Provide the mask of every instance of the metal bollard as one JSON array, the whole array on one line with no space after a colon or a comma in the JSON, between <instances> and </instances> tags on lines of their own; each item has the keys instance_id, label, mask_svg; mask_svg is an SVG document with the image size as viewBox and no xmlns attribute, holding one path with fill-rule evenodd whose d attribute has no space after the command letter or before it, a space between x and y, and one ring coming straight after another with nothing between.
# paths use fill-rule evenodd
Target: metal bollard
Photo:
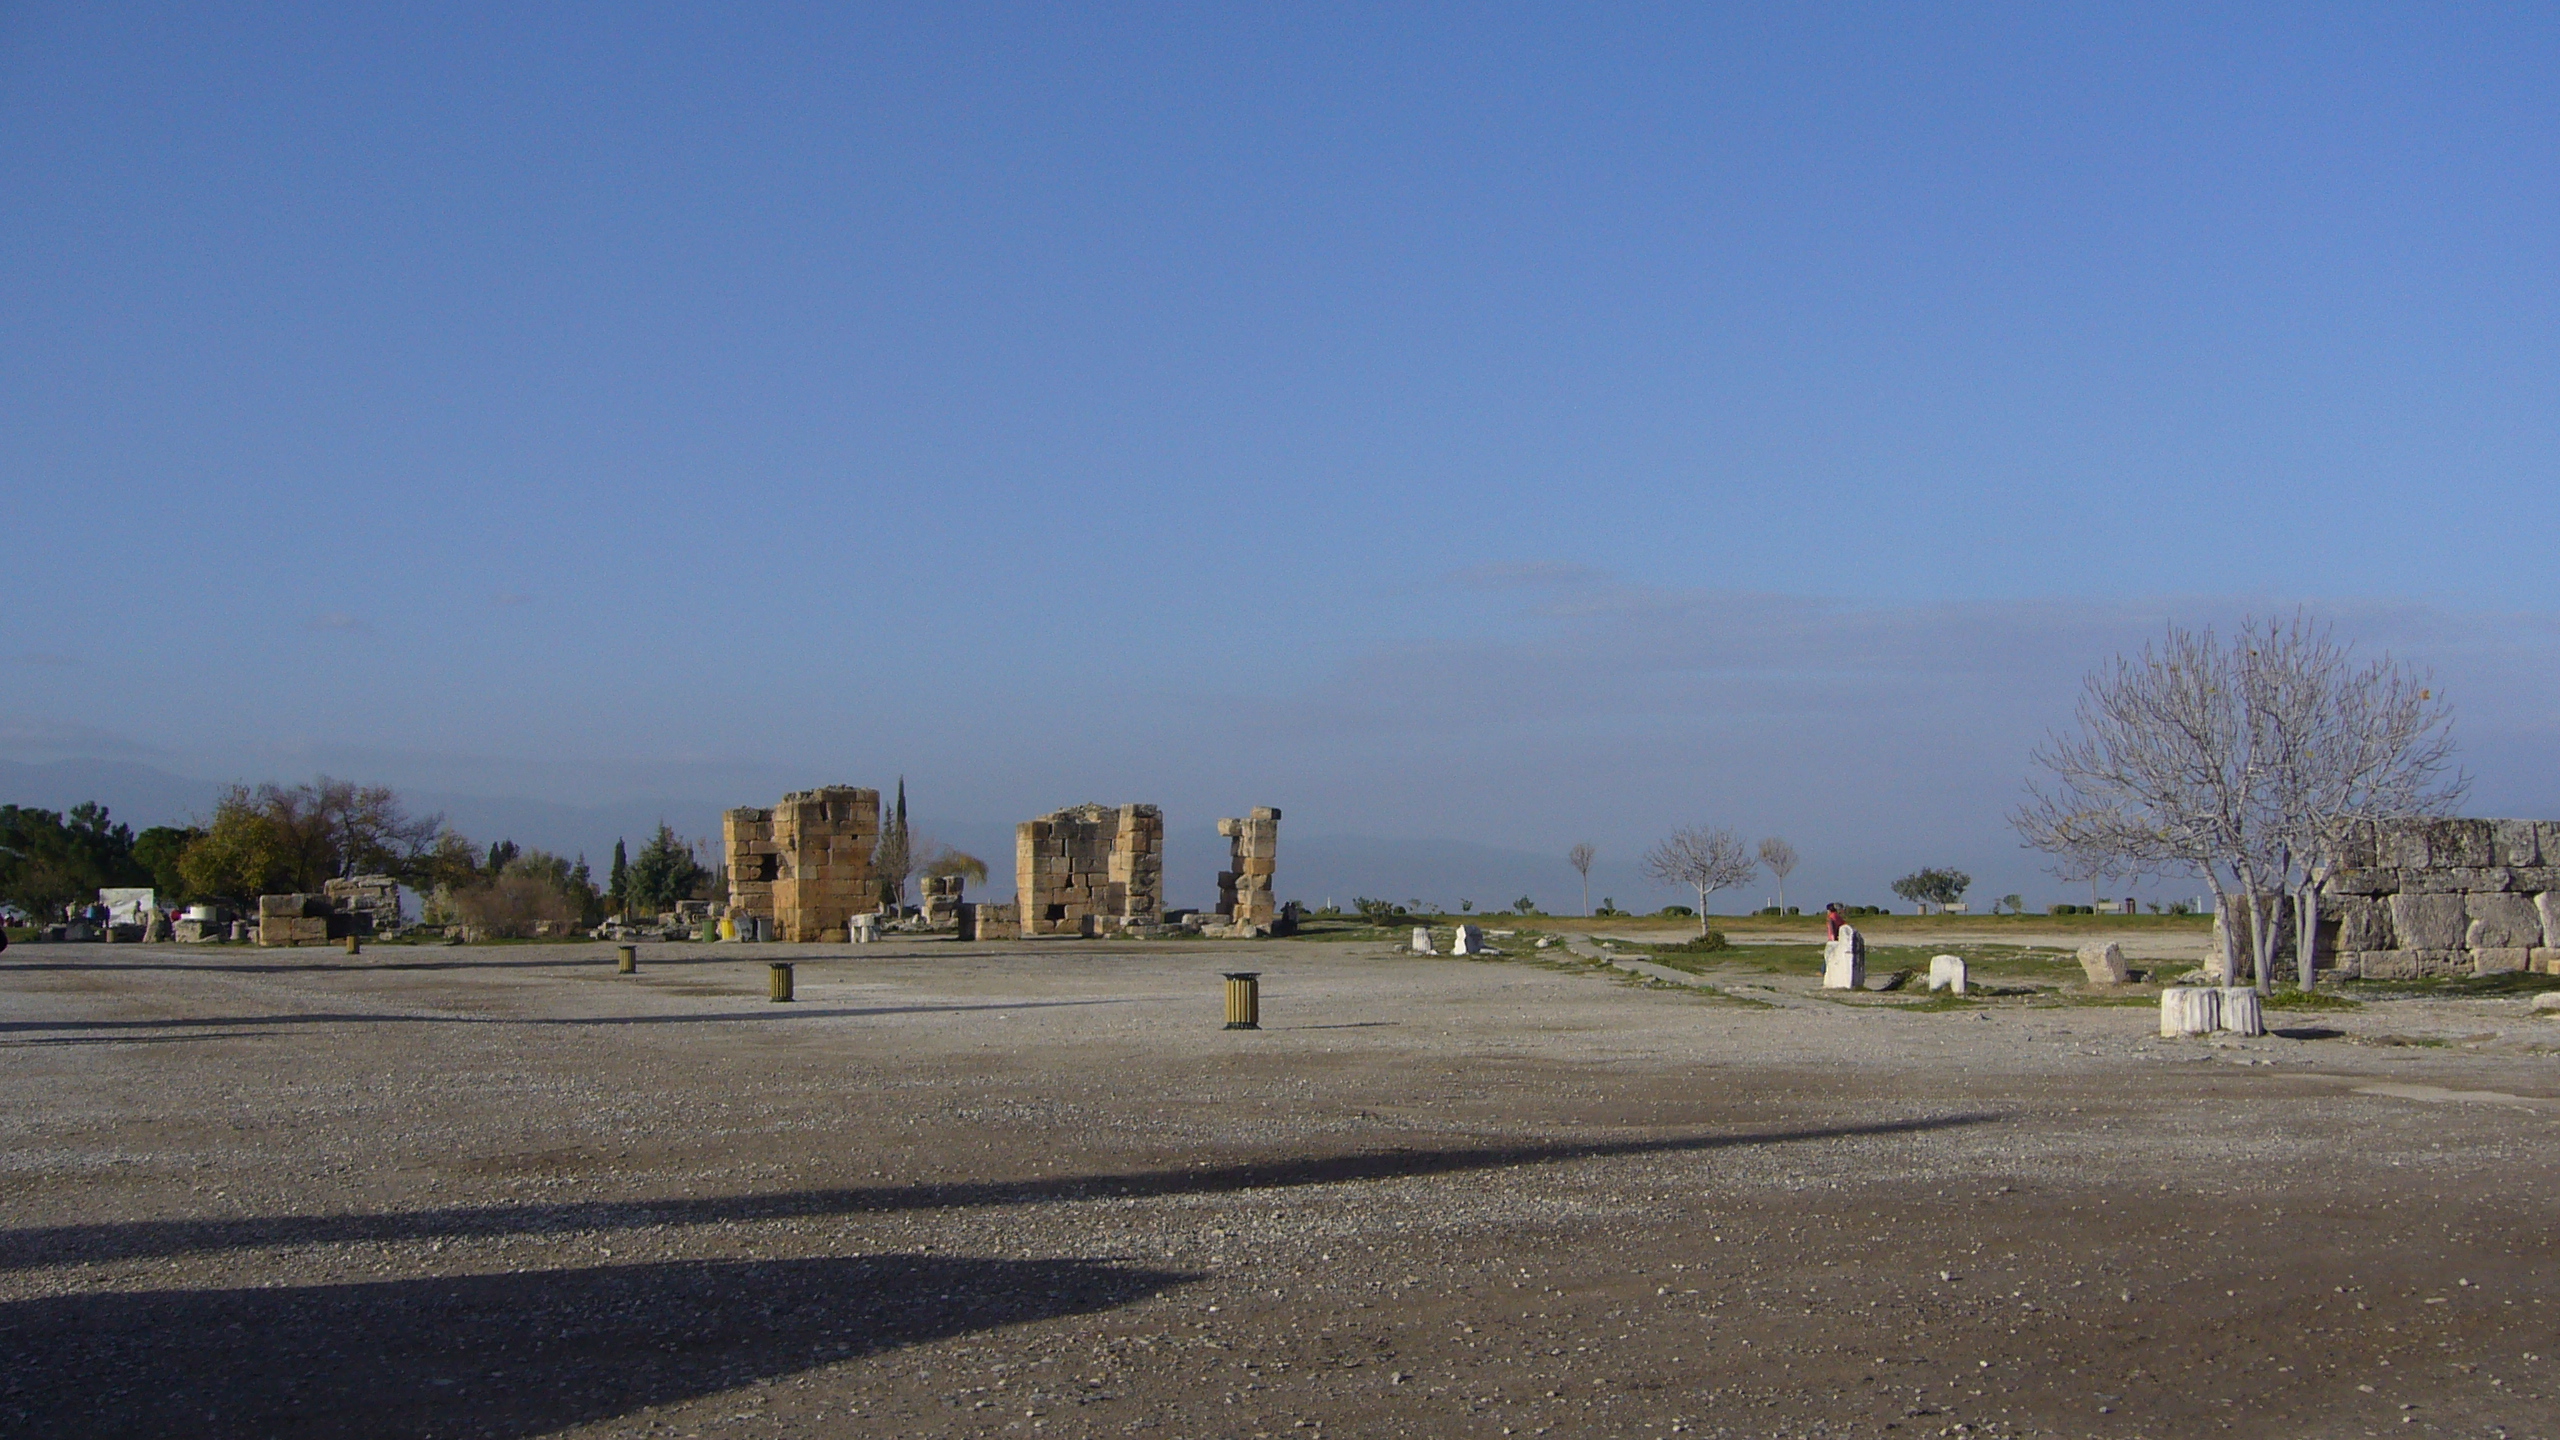
<instances>
[{"instance_id":1,"label":"metal bollard","mask_svg":"<svg viewBox=\"0 0 2560 1440\"><path fill-rule=\"evenodd\" d=\"M347 935L344 942L345 953L349 955L357 955L361 953L361 945L359 937L352 935Z\"/></svg>"},{"instance_id":2,"label":"metal bollard","mask_svg":"<svg viewBox=\"0 0 2560 1440\"><path fill-rule=\"evenodd\" d=\"M637 969L637 945L625 944L617 946L619 960L617 974L635 974Z\"/></svg>"},{"instance_id":3,"label":"metal bollard","mask_svg":"<svg viewBox=\"0 0 2560 1440\"><path fill-rule=\"evenodd\" d=\"M1226 1023L1224 1028L1228 1030L1258 1030L1258 972L1226 972Z\"/></svg>"},{"instance_id":4,"label":"metal bollard","mask_svg":"<svg viewBox=\"0 0 2560 1440\"><path fill-rule=\"evenodd\" d=\"M769 967L770 973L770 1000L777 1003L793 1001L793 965L788 962L772 962Z\"/></svg>"}]
</instances>

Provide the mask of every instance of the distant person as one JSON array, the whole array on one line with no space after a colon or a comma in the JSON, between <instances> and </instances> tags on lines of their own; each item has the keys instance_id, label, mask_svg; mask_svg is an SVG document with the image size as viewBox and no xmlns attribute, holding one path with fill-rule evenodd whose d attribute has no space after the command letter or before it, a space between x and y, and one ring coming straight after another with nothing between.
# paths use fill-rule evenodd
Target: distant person
<instances>
[{"instance_id":1,"label":"distant person","mask_svg":"<svg viewBox=\"0 0 2560 1440\"><path fill-rule=\"evenodd\" d=\"M1825 909L1826 941L1836 941L1846 921L1840 902L1831 902Z\"/></svg>"}]
</instances>

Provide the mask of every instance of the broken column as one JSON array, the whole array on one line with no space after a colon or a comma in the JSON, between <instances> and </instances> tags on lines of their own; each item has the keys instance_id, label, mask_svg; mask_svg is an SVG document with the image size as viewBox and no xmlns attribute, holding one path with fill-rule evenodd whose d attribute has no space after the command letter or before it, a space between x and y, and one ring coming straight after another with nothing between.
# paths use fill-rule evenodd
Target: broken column
<instances>
[{"instance_id":1,"label":"broken column","mask_svg":"<svg viewBox=\"0 0 2560 1440\"><path fill-rule=\"evenodd\" d=\"M1243 818L1223 818L1218 821L1218 833L1230 841L1230 864L1218 875L1219 893L1217 913L1231 925L1248 924L1269 928L1278 915L1275 893L1277 827L1282 813L1273 807L1255 807Z\"/></svg>"},{"instance_id":2,"label":"broken column","mask_svg":"<svg viewBox=\"0 0 2560 1440\"><path fill-rule=\"evenodd\" d=\"M1928 986L1931 993L1945 988L1958 996L1966 993L1969 976L1967 962L1959 956L1943 954L1932 958Z\"/></svg>"},{"instance_id":3,"label":"broken column","mask_svg":"<svg viewBox=\"0 0 2560 1440\"><path fill-rule=\"evenodd\" d=\"M2220 991L2202 986L2172 986L2162 990L2160 1033L2163 1038L2178 1038L2209 1034L2218 1028Z\"/></svg>"}]
</instances>

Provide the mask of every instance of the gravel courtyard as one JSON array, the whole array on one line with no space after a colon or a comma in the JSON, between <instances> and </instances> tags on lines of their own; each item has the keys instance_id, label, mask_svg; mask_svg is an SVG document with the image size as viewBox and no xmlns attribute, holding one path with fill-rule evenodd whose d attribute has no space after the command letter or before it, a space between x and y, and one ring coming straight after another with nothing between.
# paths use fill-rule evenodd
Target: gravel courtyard
<instances>
[{"instance_id":1,"label":"gravel courtyard","mask_svg":"<svg viewBox=\"0 0 2560 1440\"><path fill-rule=\"evenodd\" d=\"M2154 1010L2055 993L1941 1007L1832 1001L1783 974L1709 990L1656 983L1550 952L1471 960L1403 956L1378 943L912 943L864 947L648 945L630 977L602 944L336 950L18 945L1 955L0 1434L61 1436L1008 1435L1291 1436L2560 1435L2560 1027L2517 998L2400 1000L2274 1017L2263 1040L2160 1041ZM1262 1031L1222 1031L1221 969L1263 972ZM796 961L798 1000L766 1002L766 962Z\"/></svg>"}]
</instances>

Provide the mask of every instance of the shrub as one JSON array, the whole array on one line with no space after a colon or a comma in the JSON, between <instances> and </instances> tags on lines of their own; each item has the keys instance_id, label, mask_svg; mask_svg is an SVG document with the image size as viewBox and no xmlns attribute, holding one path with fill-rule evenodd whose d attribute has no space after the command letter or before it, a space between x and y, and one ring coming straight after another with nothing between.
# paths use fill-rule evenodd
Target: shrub
<instances>
[{"instance_id":1,"label":"shrub","mask_svg":"<svg viewBox=\"0 0 2560 1440\"><path fill-rule=\"evenodd\" d=\"M451 894L450 908L468 926L490 937L527 938L539 933L563 933L582 919L579 906L546 878L528 874L509 874Z\"/></svg>"},{"instance_id":2,"label":"shrub","mask_svg":"<svg viewBox=\"0 0 2560 1440\"><path fill-rule=\"evenodd\" d=\"M1697 912L1690 906L1678 904L1673 904L1664 906L1657 914L1664 917L1685 917L1694 918Z\"/></svg>"},{"instance_id":3,"label":"shrub","mask_svg":"<svg viewBox=\"0 0 2560 1440\"><path fill-rule=\"evenodd\" d=\"M1702 936L1675 943L1659 944L1649 947L1659 952L1665 951L1691 953L1697 953L1724 950L1728 945L1727 938L1722 931L1709 930Z\"/></svg>"},{"instance_id":4,"label":"shrub","mask_svg":"<svg viewBox=\"0 0 2560 1440\"><path fill-rule=\"evenodd\" d=\"M1364 897L1354 897L1353 906L1357 913L1369 924L1382 927L1394 925L1398 918L1407 914L1406 908L1385 900Z\"/></svg>"}]
</instances>

